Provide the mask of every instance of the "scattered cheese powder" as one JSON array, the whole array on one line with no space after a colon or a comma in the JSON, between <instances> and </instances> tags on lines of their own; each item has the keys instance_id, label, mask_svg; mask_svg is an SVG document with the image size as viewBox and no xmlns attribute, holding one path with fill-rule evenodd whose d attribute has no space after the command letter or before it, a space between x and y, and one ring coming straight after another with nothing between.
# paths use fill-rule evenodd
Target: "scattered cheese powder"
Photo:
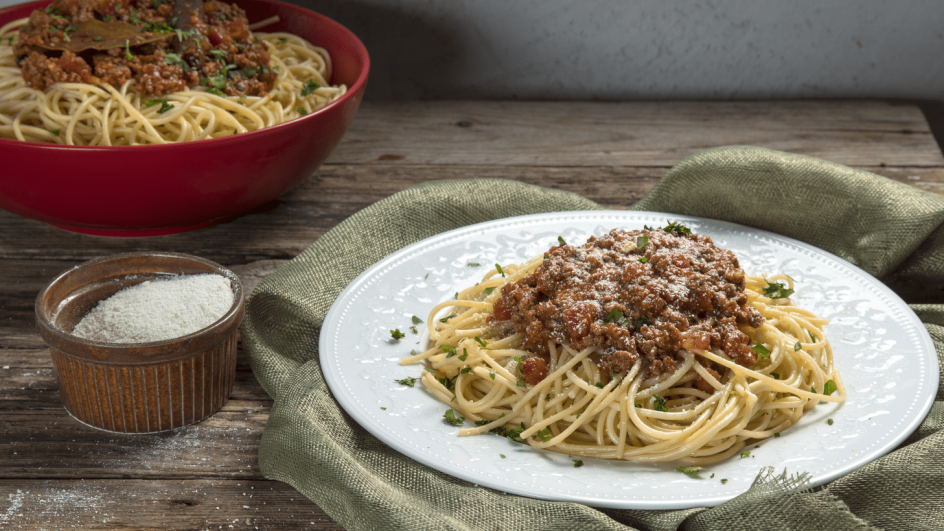
<instances>
[{"instance_id":1,"label":"scattered cheese powder","mask_svg":"<svg viewBox=\"0 0 944 531\"><path fill-rule=\"evenodd\" d=\"M134 343L159 341L180 337L197 331L210 325L222 317L232 306L234 299L231 280L216 274L171 277L167 279L148 281L124 289L102 301L77 324L72 333L80 338L107 343Z\"/></svg>"}]
</instances>

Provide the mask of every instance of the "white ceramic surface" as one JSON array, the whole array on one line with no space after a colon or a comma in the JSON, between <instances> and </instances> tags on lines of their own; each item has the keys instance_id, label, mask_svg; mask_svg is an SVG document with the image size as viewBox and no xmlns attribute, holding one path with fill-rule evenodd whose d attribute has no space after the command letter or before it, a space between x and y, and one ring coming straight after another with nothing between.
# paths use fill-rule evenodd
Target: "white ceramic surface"
<instances>
[{"instance_id":1,"label":"white ceramic surface","mask_svg":"<svg viewBox=\"0 0 944 531\"><path fill-rule=\"evenodd\" d=\"M659 213L622 211L592 211L532 215L487 222L440 234L402 249L368 268L343 291L327 314L320 340L320 358L327 383L338 402L357 422L388 445L419 462L456 477L500 491L549 500L574 501L601 507L645 509L673 509L717 505L746 491L764 466L811 474L814 486L830 481L889 452L917 428L931 406L938 387L938 363L932 340L917 317L900 298L864 271L835 256L807 244L772 233L725 222ZM710 235L717 245L733 250L747 273L786 273L796 280L794 302L831 321L826 330L849 397L842 405L819 405L779 437L764 441L746 458L736 458L707 468L699 481L677 471L674 464L644 464L584 459L585 467L575 468L570 456L534 449L491 434L458 438L456 429L441 418L448 408L417 383L414 389L393 382L397 379L420 376L422 364L401 366L398 360L424 344L427 336L410 333L411 315L426 320L430 307L480 279L492 264L520 263L556 245L558 235L571 244L583 243L589 235L601 235L614 228L637 229L644 225L663 226L670 220L682 222L697 233ZM401 341L390 341L392 328L407 333Z\"/></svg>"}]
</instances>

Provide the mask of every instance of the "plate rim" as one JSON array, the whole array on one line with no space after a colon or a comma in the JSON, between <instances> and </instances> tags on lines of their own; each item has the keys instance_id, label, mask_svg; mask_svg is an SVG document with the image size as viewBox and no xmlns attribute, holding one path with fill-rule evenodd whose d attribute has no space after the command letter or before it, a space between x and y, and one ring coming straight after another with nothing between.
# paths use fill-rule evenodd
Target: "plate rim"
<instances>
[{"instance_id":1,"label":"plate rim","mask_svg":"<svg viewBox=\"0 0 944 531\"><path fill-rule=\"evenodd\" d=\"M343 289L332 303L323 321L322 330L338 323L346 300L377 272L426 246L495 229L510 228L523 222L528 223L543 219L595 215L620 217L625 216L667 217L679 221L690 221L720 226L729 230L745 231L755 236L784 241L801 249L830 259L874 281L873 288L889 299L901 305L907 319L916 326L918 339L930 365L927 371L928 391L905 426L894 436L880 447L822 476L816 476L808 486L813 487L827 483L885 456L910 436L921 424L932 407L940 384L939 363L933 341L920 319L905 301L878 279L859 267L832 253L796 239L767 230L727 221L689 215L650 211L618 210L590 210L550 212L506 217L472 224L441 232L405 246L380 259L360 273ZM659 510L665 510L715 506L742 494L745 490L699 498L697 504L690 500L671 500L667 501L630 499L616 500L583 495L561 496L500 484L488 478L466 473L463 469L446 471L425 454L403 443L385 431L376 429L371 416L350 402L343 389L337 365L324 362L323 354L333 334L321 333L319 339L319 363L330 392L340 407L362 427L389 447L421 464L462 480L503 492L546 501L573 502L601 508ZM441 405L432 395L428 394L428 398ZM633 222L631 218L622 222Z\"/></svg>"}]
</instances>

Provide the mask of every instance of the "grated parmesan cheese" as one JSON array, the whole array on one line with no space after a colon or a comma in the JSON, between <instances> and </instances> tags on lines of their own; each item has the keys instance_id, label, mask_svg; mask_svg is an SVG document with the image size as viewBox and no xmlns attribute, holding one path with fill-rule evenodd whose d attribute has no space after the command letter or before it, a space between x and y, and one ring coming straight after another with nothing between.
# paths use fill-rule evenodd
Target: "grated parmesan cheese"
<instances>
[{"instance_id":1,"label":"grated parmesan cheese","mask_svg":"<svg viewBox=\"0 0 944 531\"><path fill-rule=\"evenodd\" d=\"M216 274L177 276L162 280L147 281L124 289L102 301L77 324L72 333L80 338L107 343L134 343L160 341L184 336L205 328L221 318L232 306L234 299L231 280Z\"/></svg>"}]
</instances>

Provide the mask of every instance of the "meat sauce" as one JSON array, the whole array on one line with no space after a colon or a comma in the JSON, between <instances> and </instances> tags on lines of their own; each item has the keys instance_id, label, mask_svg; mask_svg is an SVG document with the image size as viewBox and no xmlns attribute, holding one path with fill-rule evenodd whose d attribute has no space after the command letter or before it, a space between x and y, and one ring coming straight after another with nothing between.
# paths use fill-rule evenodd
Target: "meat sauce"
<instances>
[{"instance_id":1,"label":"meat sauce","mask_svg":"<svg viewBox=\"0 0 944 531\"><path fill-rule=\"evenodd\" d=\"M751 367L757 362L756 353L750 348L748 336L739 330L738 324L755 328L763 324L763 317L747 301L744 272L733 252L716 247L709 236L689 234L684 227L670 225L667 229L617 230L578 246L562 245L549 249L542 264L531 274L502 288L502 296L494 304L493 324L507 331L524 334L523 348L535 354L521 361L521 369L528 384L537 383L547 375L548 341L580 350L590 347L598 347L597 363L604 374L624 374L642 359L644 375L655 376L675 371L681 349L702 349L722 352L742 366ZM720 373L706 359L699 359L717 378ZM698 386L709 393L714 389L699 376Z\"/></svg>"},{"instance_id":2,"label":"meat sauce","mask_svg":"<svg viewBox=\"0 0 944 531\"><path fill-rule=\"evenodd\" d=\"M146 97L160 96L202 85L210 92L220 95L264 96L271 89L278 75L269 68L270 56L265 44L251 34L244 11L239 7L214 0L180 0L180 6L171 0L58 0L42 11L35 10L20 31L14 49L24 79L29 87L40 90L58 82L71 82L120 87L128 80L135 79L135 88Z\"/></svg>"}]
</instances>

